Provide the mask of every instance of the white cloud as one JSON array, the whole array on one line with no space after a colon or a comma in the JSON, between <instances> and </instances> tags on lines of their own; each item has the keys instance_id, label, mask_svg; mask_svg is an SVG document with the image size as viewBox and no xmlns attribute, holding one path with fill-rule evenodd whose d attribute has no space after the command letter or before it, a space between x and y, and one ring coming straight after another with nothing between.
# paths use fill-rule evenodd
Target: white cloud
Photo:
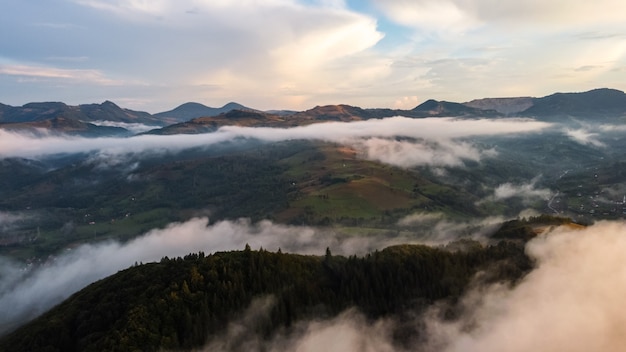
<instances>
[{"instance_id":1,"label":"white cloud","mask_svg":"<svg viewBox=\"0 0 626 352\"><path fill-rule=\"evenodd\" d=\"M626 5L620 0L603 0L592 3L582 0L529 1L501 2L490 0L447 0L443 1L425 0L410 1L406 0L376 0L375 2L392 20L407 26L426 29L456 29L467 30L490 24L509 30L518 26L537 26L556 27L578 25L617 23L623 23L623 18L620 12L626 11Z\"/></svg>"},{"instance_id":2,"label":"white cloud","mask_svg":"<svg viewBox=\"0 0 626 352\"><path fill-rule=\"evenodd\" d=\"M467 11L462 6L462 4L458 4L453 1L446 1L426 0L418 1L397 0L393 1L375 1L385 14L398 23L410 27L425 29L432 29L444 31L463 31L473 27L479 24L477 20Z\"/></svg>"},{"instance_id":3,"label":"white cloud","mask_svg":"<svg viewBox=\"0 0 626 352\"><path fill-rule=\"evenodd\" d=\"M404 0L376 1L374 6L335 0L264 0L211 1L187 0L127 1L81 0L34 4L9 0L0 29L13 34L0 40L4 60L15 66L29 67L28 75L0 75L0 89L6 92L3 103L58 100L80 103L126 97L133 107L162 112L189 100L218 105L235 100L260 109L305 109L315 105L344 103L368 107L388 107L402 103L402 97L413 96L459 101L490 96L545 95L558 91L581 91L598 87L623 88L626 47L625 25L621 15L624 6L620 0L602 0L599 4L577 0L498 2L491 0L408 1ZM45 79L32 75L39 68L58 77ZM408 29L392 25L383 16ZM79 81L66 75L87 77ZM50 58L54 58L55 67L49 67Z\"/></svg>"},{"instance_id":4,"label":"white cloud","mask_svg":"<svg viewBox=\"0 0 626 352\"><path fill-rule=\"evenodd\" d=\"M540 177L537 177L526 183L517 184L509 182L498 185L494 190L492 195L478 202L478 204L488 201L499 201L511 198L521 198L524 204L529 204L533 201L540 199L548 200L553 192L546 188L536 188L536 184Z\"/></svg>"},{"instance_id":5,"label":"white cloud","mask_svg":"<svg viewBox=\"0 0 626 352\"><path fill-rule=\"evenodd\" d=\"M353 146L358 150L361 150L366 159L377 161L406 168L421 165L444 166L462 166L465 160L477 161L486 156L493 156L490 150L484 152L465 142L456 142L452 140L426 141L420 141L394 140L378 138L370 138L356 142Z\"/></svg>"},{"instance_id":6,"label":"white cloud","mask_svg":"<svg viewBox=\"0 0 626 352\"><path fill-rule=\"evenodd\" d=\"M485 238L485 235L494 231L506 220L502 217L489 217L482 219L476 219L472 221L456 221L448 219L443 213L435 213L417 212L408 215L399 220L397 224L398 226L416 231L415 235L424 243L435 245L440 245L461 238L470 238L476 240L481 240Z\"/></svg>"},{"instance_id":7,"label":"white cloud","mask_svg":"<svg viewBox=\"0 0 626 352\"><path fill-rule=\"evenodd\" d=\"M571 139L579 143L584 145L588 145L601 148L605 147L606 145L598 139L599 135L598 133L594 133L589 131L585 129L567 129L563 132Z\"/></svg>"},{"instance_id":8,"label":"white cloud","mask_svg":"<svg viewBox=\"0 0 626 352\"><path fill-rule=\"evenodd\" d=\"M401 236L389 238L386 234L362 236L342 235L329 230L323 230L306 227L280 225L265 221L253 224L246 220L230 221L222 221L208 227L208 218L195 218L183 223L173 223L163 229L151 230L144 235L126 243L110 242L83 245L63 253L51 262L30 272L21 271L0 257L0 269L0 334L18 323L42 313L54 305L88 284L132 265L136 262L148 262L157 261L165 256L174 257L202 251L209 253L228 250L241 250L247 244L256 249L261 247L273 251L280 249L286 252L318 255L322 255L327 247L337 254L362 254L394 244L416 242L415 238Z\"/></svg>"},{"instance_id":9,"label":"white cloud","mask_svg":"<svg viewBox=\"0 0 626 352\"><path fill-rule=\"evenodd\" d=\"M385 319L370 322L352 309L332 319L300 322L287 333L280 332L269 341L263 340L245 328L246 324L239 321L232 322L227 334L210 342L204 350L220 349L226 351L240 350L242 340L251 349L273 351L294 350L303 351L324 350L359 351L367 350L398 351L412 350L453 352L538 351L620 351L626 342L626 317L622 314L623 298L626 293L626 269L623 264L623 254L626 249L626 224L622 222L602 222L581 230L564 226L531 240L527 246L527 254L536 261L536 268L513 287L502 284L475 287L461 299L461 315L452 321L442 321L443 314L437 305L414 321ZM396 327L411 324L423 334L415 345L404 348L394 344L393 334ZM252 305L248 312L262 313L258 303ZM265 299L260 303L271 304L271 300Z\"/></svg>"},{"instance_id":10,"label":"white cloud","mask_svg":"<svg viewBox=\"0 0 626 352\"><path fill-rule=\"evenodd\" d=\"M532 198L537 197L541 198L546 199L550 196L551 192L549 189L535 189L535 182L531 182L529 183L516 185L511 183L505 183L498 186L494 191L494 198L497 200L501 200L510 198L515 197Z\"/></svg>"},{"instance_id":11,"label":"white cloud","mask_svg":"<svg viewBox=\"0 0 626 352\"><path fill-rule=\"evenodd\" d=\"M31 220L32 216L25 214L21 212L14 212L0 211L0 232L3 232L12 229L16 224L26 220Z\"/></svg>"},{"instance_id":12,"label":"white cloud","mask_svg":"<svg viewBox=\"0 0 626 352\"><path fill-rule=\"evenodd\" d=\"M129 123L110 121L90 121L90 123L100 126L119 127L126 129L135 134L152 130L159 127L155 126L147 125L139 123Z\"/></svg>"},{"instance_id":13,"label":"white cloud","mask_svg":"<svg viewBox=\"0 0 626 352\"><path fill-rule=\"evenodd\" d=\"M144 135L127 138L89 138L49 136L40 137L32 135L18 134L0 130L0 157L38 157L61 153L98 152L107 155L115 155L133 153L158 153L177 152L187 148L198 147L207 147L215 144L240 138L250 138L268 142L301 139L321 140L350 145L358 149L366 158L404 167L419 165L460 166L465 159L477 161L484 157L491 157L496 153L492 150L481 150L467 142L456 140L473 136L506 135L537 132L552 126L547 123L520 119L494 120L435 118L416 119L401 117L394 117L347 123L321 123L285 129L277 128L255 128L232 126L226 126L213 133L190 135ZM407 137L414 141L397 141L396 137Z\"/></svg>"},{"instance_id":14,"label":"white cloud","mask_svg":"<svg viewBox=\"0 0 626 352\"><path fill-rule=\"evenodd\" d=\"M140 25L139 30L125 33L125 41L141 42L145 57L153 56L161 59L152 60L131 56L124 66L133 68L132 76L142 76L149 82L149 76L166 76L168 81L193 89L196 96L201 85L216 87L207 98L229 101L236 97L257 102L263 101L261 108L276 108L280 101L288 100L302 102L310 98L313 91L341 93L341 89L335 89L328 82L358 82L365 78L352 73L376 62L376 58L365 63L359 53L374 46L384 36L376 28L376 19L348 10L341 1L323 2L316 5L304 5L297 1L204 1L110 2L90 0L78 3L126 21L121 26ZM352 64L343 66L343 71L334 70L332 65L347 59ZM293 90L307 93L294 95ZM159 42L147 38L160 37ZM350 60L355 54L358 59ZM162 47L166 41L168 48Z\"/></svg>"},{"instance_id":15,"label":"white cloud","mask_svg":"<svg viewBox=\"0 0 626 352\"><path fill-rule=\"evenodd\" d=\"M602 222L583 230L575 230L565 227L532 240L527 247L528 254L536 260L537 268L513 289L498 285L473 291L465 299L467 314L456 323L444 324L432 322L430 331L433 341L438 340L442 351L534 351L618 351L626 342L624 328L626 322L621 309L626 291L626 270L622 264L623 253L626 248L626 225L622 222Z\"/></svg>"},{"instance_id":16,"label":"white cloud","mask_svg":"<svg viewBox=\"0 0 626 352\"><path fill-rule=\"evenodd\" d=\"M78 82L88 82L103 85L120 85L124 82L114 80L106 77L103 73L97 70L83 69L66 69L51 67L20 65L0 65L0 75L7 75L23 77L28 77L42 79L49 79L64 80Z\"/></svg>"}]
</instances>

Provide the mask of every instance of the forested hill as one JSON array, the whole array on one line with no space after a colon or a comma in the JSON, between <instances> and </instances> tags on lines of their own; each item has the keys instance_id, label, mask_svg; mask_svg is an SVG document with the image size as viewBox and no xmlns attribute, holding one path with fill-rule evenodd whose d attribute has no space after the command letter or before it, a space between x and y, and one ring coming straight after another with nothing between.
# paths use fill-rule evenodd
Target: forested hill
<instances>
[{"instance_id":1,"label":"forested hill","mask_svg":"<svg viewBox=\"0 0 626 352\"><path fill-rule=\"evenodd\" d=\"M90 285L47 313L0 339L0 351L102 351L109 350L132 351L187 350L199 347L226 330L229 321L248 307L256 297L270 297L273 304L258 320L248 322L258 337L269 338L280 328L287 332L297 320L332 317L351 307L355 307L369 318L396 316L407 311L418 311L437 301L453 303L463 292L478 270L487 270L486 281L516 281L533 266L524 252L522 243L506 240L487 246L468 240L449 247L436 248L419 245L394 246L362 257L335 256L329 251L323 256L307 256L249 249L206 255L202 252L172 259L164 258L159 262L134 266ZM420 331L399 333L395 343L406 343L407 337L416 338Z\"/></svg>"}]
</instances>

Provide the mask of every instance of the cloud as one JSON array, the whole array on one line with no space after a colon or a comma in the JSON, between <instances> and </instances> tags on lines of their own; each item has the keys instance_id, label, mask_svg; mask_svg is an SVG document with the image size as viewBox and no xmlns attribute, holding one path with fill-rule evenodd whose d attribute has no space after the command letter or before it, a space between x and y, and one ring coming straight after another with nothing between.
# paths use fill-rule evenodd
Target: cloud
<instances>
[{"instance_id":1,"label":"cloud","mask_svg":"<svg viewBox=\"0 0 626 352\"><path fill-rule=\"evenodd\" d=\"M357 150L363 150L366 159L379 161L384 163L402 167L410 167L422 165L443 166L463 166L463 160L479 161L483 156L494 156L494 150L480 151L469 143L450 140L431 141L427 142L411 141L402 140L402 141L377 138L370 138L355 143L354 146Z\"/></svg>"},{"instance_id":2,"label":"cloud","mask_svg":"<svg viewBox=\"0 0 626 352\"><path fill-rule=\"evenodd\" d=\"M272 251L280 249L285 252L312 255L322 255L329 247L335 255L361 255L393 245L409 243L424 243L439 245L461 237L479 238L487 231L494 228L496 223L501 223L502 219L490 218L470 223L453 222L440 219L432 226L423 226L392 234L387 230L360 236L345 234L329 229L282 225L266 221L252 224L249 220L221 221L208 226L208 218L195 218L181 223L173 223L162 229L154 229L126 243L111 241L95 244L85 244L65 251L40 266L27 269L0 257L0 298L0 334L42 313L90 283L133 265L133 263L158 261L165 256L174 257L202 251L208 253L230 250L242 250L247 243L254 249L262 248ZM418 214L406 221L407 225L415 225ZM427 215L423 215L421 220L426 220Z\"/></svg>"},{"instance_id":3,"label":"cloud","mask_svg":"<svg viewBox=\"0 0 626 352\"><path fill-rule=\"evenodd\" d=\"M391 19L402 25L424 29L447 30L466 30L473 29L486 25L494 25L510 31L512 26L537 26L554 27L610 23L617 23L622 22L620 16L612 11L607 11L604 9L626 10L625 4L618 0L603 0L598 3L591 4L583 0L558 0L549 2L531 1L500 3L496 4L493 0L447 0L443 1L427 0L410 1L406 0L375 0L376 5Z\"/></svg>"},{"instance_id":4,"label":"cloud","mask_svg":"<svg viewBox=\"0 0 626 352\"><path fill-rule=\"evenodd\" d=\"M392 331L390 322L382 320L374 323L368 322L364 316L355 310L348 310L333 319L321 321L308 321L296 323L289 333L283 333L273 337L272 341L265 341L255 334L253 328L255 323L268 317L269 308L273 302L271 297L264 297L253 301L242 317L229 323L226 333L221 336L210 341L201 351L271 351L295 351L306 352L310 351L349 352L354 351L377 352L395 352L391 337Z\"/></svg>"},{"instance_id":5,"label":"cloud","mask_svg":"<svg viewBox=\"0 0 626 352\"><path fill-rule=\"evenodd\" d=\"M448 218L442 213L433 213L418 212L408 215L400 219L397 224L399 227L416 232L414 236L424 243L432 245L439 245L462 238L470 238L476 240L480 240L484 239L486 235L496 230L505 220L503 217L495 216L471 220L455 221Z\"/></svg>"},{"instance_id":6,"label":"cloud","mask_svg":"<svg viewBox=\"0 0 626 352\"><path fill-rule=\"evenodd\" d=\"M563 227L532 240L527 247L528 254L536 260L536 268L519 284L513 288L498 285L479 289L469 294L464 300L468 313L455 323L432 323L429 329L433 340L443 341L441 351L530 351L534 350L549 351L611 351L620 350L626 341L624 330L626 321L620 309L626 290L626 270L622 264L623 253L626 248L626 224L622 222L602 222L581 231Z\"/></svg>"},{"instance_id":7,"label":"cloud","mask_svg":"<svg viewBox=\"0 0 626 352\"><path fill-rule=\"evenodd\" d=\"M531 350L560 351L619 350L626 342L623 330L626 322L620 309L626 290L626 269L622 264L623 254L626 249L626 224L622 221L605 221L581 230L568 227L557 228L530 241L526 252L535 260L536 268L514 287L499 284L475 287L461 299L462 313L455 321L442 321L436 307L413 322L417 330L426 327L427 339L418 347L426 350L451 351L527 351ZM164 256L176 256L199 251L210 252L242 248L247 242L254 248L261 246L267 249L321 255L327 246L339 254L359 254L394 243L396 239L347 236L343 237L312 228L278 225L265 221L254 225L246 221L223 221L207 227L207 219L194 219L187 222L173 224L163 229L150 231L144 236L124 244L113 242L81 246L60 256L53 261L28 273L18 270L4 259L0 268L0 329L5 331L24 319L40 313L87 284L131 265L136 261L152 261ZM373 350L404 350L394 345L393 332L396 327L412 322L388 320L370 321L352 309L332 319L298 322L291 331L279 331L269 342L250 334L250 324L263 317L273 303L271 296L257 300L240 318L231 321L225 335L208 343L209 347L221 346L223 350L236 350L238 346L261 346L269 351L288 350L314 350L323 345L344 351ZM415 215L415 221L436 221L436 217ZM237 337L237 341L230 341L229 337Z\"/></svg>"},{"instance_id":8,"label":"cloud","mask_svg":"<svg viewBox=\"0 0 626 352\"><path fill-rule=\"evenodd\" d=\"M604 0L591 4L582 0L495 2L491 0L404 0L374 1L374 5L338 0L205 1L187 0L129 1L81 0L34 4L16 0L10 0L9 11L3 12L0 31L13 33L0 41L3 51L0 63L14 68L22 67L20 75L0 75L0 86L6 103L59 100L76 104L125 97L133 107L162 112L189 100L216 105L235 100L260 109L304 109L315 105L343 103L369 107L386 107L403 104L403 97L418 96L455 101L464 101L489 96L537 96L565 90L580 91L597 87L621 87L625 75L614 70L624 66L624 22L620 16L625 6L618 0ZM34 73L54 74L56 78L42 78ZM576 72L580 67L597 67L592 70ZM50 58L56 58L50 68Z\"/></svg>"},{"instance_id":9,"label":"cloud","mask_svg":"<svg viewBox=\"0 0 626 352\"><path fill-rule=\"evenodd\" d=\"M91 121L90 123L100 126L119 127L126 129L135 134L145 132L159 127L156 126L147 125L139 123L129 123L110 121Z\"/></svg>"},{"instance_id":10,"label":"cloud","mask_svg":"<svg viewBox=\"0 0 626 352\"><path fill-rule=\"evenodd\" d=\"M17 224L21 222L27 221L32 219L32 215L27 215L21 212L12 212L0 211L0 233L12 229Z\"/></svg>"},{"instance_id":11,"label":"cloud","mask_svg":"<svg viewBox=\"0 0 626 352\"><path fill-rule=\"evenodd\" d=\"M228 141L236 141L240 139L255 139L268 142L303 139L329 141L357 147L365 157L404 167L409 166L433 164L443 166L460 166L463 160L478 160L483 157L494 156L495 150L482 150L467 142L456 140L475 136L508 135L537 132L552 126L547 123L530 120L519 119L495 120L436 118L415 119L402 117L394 117L347 123L321 123L285 129L277 128L258 128L227 126L220 128L217 132L205 134L160 136L156 135L144 135L127 138L85 138L44 135L44 137L26 134L18 134L0 130L0 157L29 157L33 158L62 153L96 152L106 155L116 155L134 153L160 153L177 152L187 148L206 147ZM398 141L396 137L406 137L415 141ZM406 153L400 156L398 152Z\"/></svg>"},{"instance_id":12,"label":"cloud","mask_svg":"<svg viewBox=\"0 0 626 352\"><path fill-rule=\"evenodd\" d=\"M591 132L585 129L566 129L564 132L569 138L578 143L585 145L589 145L595 147L602 148L607 146L598 139L599 135L598 133Z\"/></svg>"},{"instance_id":13,"label":"cloud","mask_svg":"<svg viewBox=\"0 0 626 352\"><path fill-rule=\"evenodd\" d=\"M37 79L48 80L52 79L57 80L67 80L77 82L87 82L104 85L121 85L123 82L107 78L103 73L97 70L89 69L67 69L51 67L19 65L0 65L0 75L7 75L25 77Z\"/></svg>"},{"instance_id":14,"label":"cloud","mask_svg":"<svg viewBox=\"0 0 626 352\"><path fill-rule=\"evenodd\" d=\"M399 226L417 226L426 224L441 220L445 217L443 213L432 213L419 212L417 213L411 214L404 217L399 220L398 223Z\"/></svg>"},{"instance_id":15,"label":"cloud","mask_svg":"<svg viewBox=\"0 0 626 352\"><path fill-rule=\"evenodd\" d=\"M534 180L528 183L516 185L511 183L505 183L498 186L494 191L494 198L497 200L502 200L514 197L531 198L540 197L538 198L548 199L552 192L548 189L536 189L535 187L536 181Z\"/></svg>"},{"instance_id":16,"label":"cloud","mask_svg":"<svg viewBox=\"0 0 626 352\"><path fill-rule=\"evenodd\" d=\"M493 191L493 194L477 202L477 204L481 204L485 202L501 201L512 198L521 198L522 202L527 205L538 199L548 200L553 193L550 189L544 188L536 188L536 185L539 180L540 176L538 176L526 183L517 184L509 182L498 185Z\"/></svg>"},{"instance_id":17,"label":"cloud","mask_svg":"<svg viewBox=\"0 0 626 352\"><path fill-rule=\"evenodd\" d=\"M126 55L123 69L127 75L139 76L152 85L161 84L149 78L157 76L193 91L193 95L229 101L235 96L254 100L258 104L264 101L267 108L277 108L266 103L273 101L309 99L313 89L322 92L341 93L341 89L333 89L328 81L357 83L364 79L353 73L365 67L372 67L376 60L364 60L358 54L374 46L384 35L377 30L375 18L349 10L339 2L306 5L296 1L157 1L148 3L140 2L87 0L77 2L84 9L77 9L108 20L98 24L106 26L115 21L120 28L134 28L124 32L125 41L111 44L106 37L101 40L132 55ZM208 96L198 91L198 86L218 87ZM347 59L351 65L343 65L344 71L334 71L333 65ZM134 43L142 48L141 55L126 43ZM308 91L303 95L288 93L294 91ZM159 60L145 60L146 57L159 57ZM110 68L111 63L101 63ZM158 42L149 38L161 38Z\"/></svg>"},{"instance_id":18,"label":"cloud","mask_svg":"<svg viewBox=\"0 0 626 352\"><path fill-rule=\"evenodd\" d=\"M240 334L232 334L233 326L240 326L242 320L233 321L225 336L211 341L204 350L211 350L218 345L225 351L237 350L237 341L251 342L246 346L256 350L277 351L291 350L302 351L327 350L336 351L440 351L444 352L539 351L619 351L626 342L626 317L622 314L623 298L626 293L626 268L623 264L623 254L626 249L626 222L601 222L584 229L575 229L565 226L539 236L527 243L527 253L536 263L535 269L513 287L501 284L475 286L460 301L462 315L452 320L442 320L442 308L436 305L412 321L389 318L371 321L352 309L332 319L298 322L292 331L280 331L269 340L263 340L248 330L237 329ZM408 324L423 333L414 345L400 346L394 343L394 330ZM260 304L253 304L251 309L257 314L263 311L255 308ZM230 340L233 335L239 339ZM272 301L264 298L265 303Z\"/></svg>"},{"instance_id":19,"label":"cloud","mask_svg":"<svg viewBox=\"0 0 626 352\"><path fill-rule=\"evenodd\" d=\"M244 219L236 221L222 221L209 226L207 218L197 218L181 223L174 223L162 229L151 230L144 235L126 243L110 242L83 245L64 252L44 265L28 271L22 269L0 257L0 261L7 265L0 266L0 334L31 318L37 316L93 281L106 277L137 262L159 261L163 256L176 257L199 251L211 252L243 249L246 243L256 250L261 247L273 251L282 250L286 252L317 255L322 255L327 247L337 254L362 254L394 244L414 242L418 240L412 236L397 236L389 237L387 233L362 237L338 234L333 231L303 227L280 225L267 221L252 224Z\"/></svg>"}]
</instances>

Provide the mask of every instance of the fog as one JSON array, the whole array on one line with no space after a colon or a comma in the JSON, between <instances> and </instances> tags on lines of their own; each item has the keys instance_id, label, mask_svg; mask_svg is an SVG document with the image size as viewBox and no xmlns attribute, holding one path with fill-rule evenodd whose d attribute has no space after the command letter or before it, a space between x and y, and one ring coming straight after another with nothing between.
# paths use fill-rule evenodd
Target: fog
<instances>
[{"instance_id":1,"label":"fog","mask_svg":"<svg viewBox=\"0 0 626 352\"><path fill-rule=\"evenodd\" d=\"M540 177L536 177L527 183L516 184L507 182L499 185L494 189L493 200L497 201L515 197L521 198L523 202L528 203L538 198L541 199L548 200L553 192L546 188L536 188L536 184Z\"/></svg>"},{"instance_id":2,"label":"fog","mask_svg":"<svg viewBox=\"0 0 626 352\"><path fill-rule=\"evenodd\" d=\"M117 127L123 128L135 134L144 132L152 130L160 127L159 126L140 124L142 123L128 123L115 121L99 120L97 121L92 121L91 123L98 126Z\"/></svg>"},{"instance_id":3,"label":"fog","mask_svg":"<svg viewBox=\"0 0 626 352\"><path fill-rule=\"evenodd\" d=\"M426 341L408 349L416 351L562 351L619 350L626 342L626 320L621 309L626 292L626 268L623 264L623 254L626 250L626 222L604 221L584 229L559 227L528 242L527 253L536 261L536 268L514 287L506 285L474 286L460 301L464 313L454 321L443 321L437 306L410 322L393 320L369 321L352 309L333 319L300 322L290 331L279 331L268 342L251 335L244 322L253 314L260 319L272 303L271 297L257 302L241 317L230 322L227 334L220 339L209 341L206 350L239 350L241 346L226 337L236 337L236 341L247 341L252 349L310 351L322 349L332 351L384 351L399 350L390 337L397 324L411 324L426 329ZM364 237L343 236L328 229L280 225L265 221L253 224L246 220L224 221L209 226L206 218L197 218L186 222L172 224L165 228L153 230L127 243L110 242L80 246L64 253L40 268L24 271L0 257L0 328L3 332L13 328L16 324L43 312L89 283L139 262L157 261L164 256L174 257L200 251L210 253L223 250L242 249L247 242L253 249L263 248L274 251L280 248L285 252L322 255L327 246L336 254L363 254L374 249L398 243L419 242L415 237L384 234ZM443 216L416 213L400 221L405 226L431 224L431 232L448 233L467 230L472 224L445 222ZM499 221L495 218L482 221L482 228ZM449 240L445 235L437 240Z\"/></svg>"},{"instance_id":4,"label":"fog","mask_svg":"<svg viewBox=\"0 0 626 352\"><path fill-rule=\"evenodd\" d=\"M536 268L514 287L506 285L474 286L460 301L464 313L453 321L442 321L441 307L434 306L422 315L402 321L390 319L368 321L356 311L350 309L337 317L327 320L304 321L288 332L280 331L268 341L263 341L241 326L241 319L232 321L226 335L209 342L205 350L237 351L230 338L237 336L238 341L247 341L246 350L283 351L435 351L451 352L548 351L621 351L626 344L626 317L623 313L624 298L626 294L626 269L623 258L626 247L626 223L605 221L584 229L561 227L539 236L528 243L527 252L536 262ZM407 347L394 346L391 336L398 325L412 324L419 328L425 327L425 337ZM243 315L248 318L253 310L258 320L262 315L257 302ZM266 310L272 299L264 299Z\"/></svg>"},{"instance_id":5,"label":"fog","mask_svg":"<svg viewBox=\"0 0 626 352\"><path fill-rule=\"evenodd\" d=\"M566 129L564 134L571 139L581 144L601 148L606 147L606 144L602 142L598 139L600 133L596 133L584 128L578 129Z\"/></svg>"},{"instance_id":6,"label":"fog","mask_svg":"<svg viewBox=\"0 0 626 352\"><path fill-rule=\"evenodd\" d=\"M485 157L492 157L498 154L494 149L481 150L467 142L451 140L427 141L420 142L405 140L400 141L380 138L370 138L362 140L353 143L353 147L361 152L366 159L377 161L388 164L407 168L410 167L423 165L440 166L462 166L465 160L478 161Z\"/></svg>"},{"instance_id":7,"label":"fog","mask_svg":"<svg viewBox=\"0 0 626 352\"><path fill-rule=\"evenodd\" d=\"M0 333L25 320L40 314L88 284L139 262L159 261L164 256L174 257L200 251L207 253L229 250L241 250L248 244L254 249L262 248L273 251L281 250L292 253L323 255L327 246L335 254L362 254L396 244L422 241L410 232L403 235L381 230L381 234L362 236L344 235L329 229L318 229L310 227L279 225L266 220L253 224L245 219L234 221L222 221L209 226L207 218L195 218L182 223L174 223L162 229L155 229L127 243L107 242L96 244L86 244L64 252L41 267L30 270L26 270L1 258L4 263L0 272ZM431 243L442 239L424 237L423 241ZM452 228L448 228L447 236L453 236Z\"/></svg>"},{"instance_id":8,"label":"fog","mask_svg":"<svg viewBox=\"0 0 626 352\"><path fill-rule=\"evenodd\" d=\"M0 236L2 232L10 230L20 223L29 220L33 217L25 214L21 212L14 212L0 211Z\"/></svg>"},{"instance_id":9,"label":"fog","mask_svg":"<svg viewBox=\"0 0 626 352\"><path fill-rule=\"evenodd\" d=\"M416 212L400 219L397 224L401 228L418 232L421 243L432 245L440 245L461 238L470 238L476 240L483 240L487 234L496 230L506 219L500 216L494 216L483 218L477 218L473 220L454 221L449 219L443 213L429 212Z\"/></svg>"},{"instance_id":10,"label":"fog","mask_svg":"<svg viewBox=\"0 0 626 352\"><path fill-rule=\"evenodd\" d=\"M305 352L312 351L345 352L356 351L365 352L394 351L393 345L390 341L392 330L392 321L380 320L374 323L368 322L364 316L354 309L349 309L333 319L322 321L305 321L297 323L288 333L281 331L270 341L265 341L254 333L254 327L268 317L269 313L275 302L273 296L266 296L255 299L241 315L229 323L225 333L211 340L201 351L297 351Z\"/></svg>"},{"instance_id":11,"label":"fog","mask_svg":"<svg viewBox=\"0 0 626 352\"><path fill-rule=\"evenodd\" d=\"M512 289L498 285L485 288L478 288L466 296L464 302L468 312L460 321L452 324L431 321L430 332L433 342L438 341L443 351L620 351L626 343L626 317L623 313L624 298L626 294L626 268L623 261L623 254L626 249L626 222L601 222L584 230L575 230L563 227L533 240L527 245L527 253L537 261L537 267L521 283Z\"/></svg>"},{"instance_id":12,"label":"fog","mask_svg":"<svg viewBox=\"0 0 626 352\"><path fill-rule=\"evenodd\" d=\"M552 126L551 124L528 119L508 119L504 120L478 119L429 118L419 119L399 117L345 123L337 122L321 123L291 128L256 128L232 126L224 126L214 133L187 135L143 135L126 138L87 138L53 135L43 131L36 133L16 133L0 130L0 158L14 157L39 158L57 154L93 152L109 156L138 153L160 154L177 152L185 149L199 147L210 147L223 142L241 139L253 139L270 142L300 139L328 141L356 147L362 157L404 167L420 165L458 166L465 160L477 161L484 157L495 156L495 150L484 150L462 139L475 136L516 135L520 133L537 133ZM405 138L402 142L396 138Z\"/></svg>"}]
</instances>

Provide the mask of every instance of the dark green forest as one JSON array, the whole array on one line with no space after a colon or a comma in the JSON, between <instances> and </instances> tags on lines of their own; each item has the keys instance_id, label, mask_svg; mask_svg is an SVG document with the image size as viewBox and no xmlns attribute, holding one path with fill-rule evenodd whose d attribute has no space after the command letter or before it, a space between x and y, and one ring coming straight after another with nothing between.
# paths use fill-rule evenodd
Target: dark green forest
<instances>
[{"instance_id":1,"label":"dark green forest","mask_svg":"<svg viewBox=\"0 0 626 352\"><path fill-rule=\"evenodd\" d=\"M253 332L262 338L270 338L279 329L288 330L298 321L333 317L354 306L369 319L385 317L400 317L408 312L418 313L435 302L448 304L442 319L454 319L457 310L455 304L479 271L482 282L508 282L513 284L532 268L532 262L524 253L524 242L501 235L503 239L486 246L472 240L461 240L443 247L430 247L422 245L402 245L390 247L361 257L333 255L329 248L324 256L307 256L246 248L240 251L222 252L206 255L201 252L177 258L162 258L159 262L136 265L90 285L40 317L0 339L0 351L137 351L188 350L202 346L213 337L223 333L229 321L247 308L255 298L270 296L274 303L265 316L251 323ZM400 345L418 340L421 332L414 327L398 329L394 342ZM531 222L518 221L508 226L532 227Z\"/></svg>"}]
</instances>

